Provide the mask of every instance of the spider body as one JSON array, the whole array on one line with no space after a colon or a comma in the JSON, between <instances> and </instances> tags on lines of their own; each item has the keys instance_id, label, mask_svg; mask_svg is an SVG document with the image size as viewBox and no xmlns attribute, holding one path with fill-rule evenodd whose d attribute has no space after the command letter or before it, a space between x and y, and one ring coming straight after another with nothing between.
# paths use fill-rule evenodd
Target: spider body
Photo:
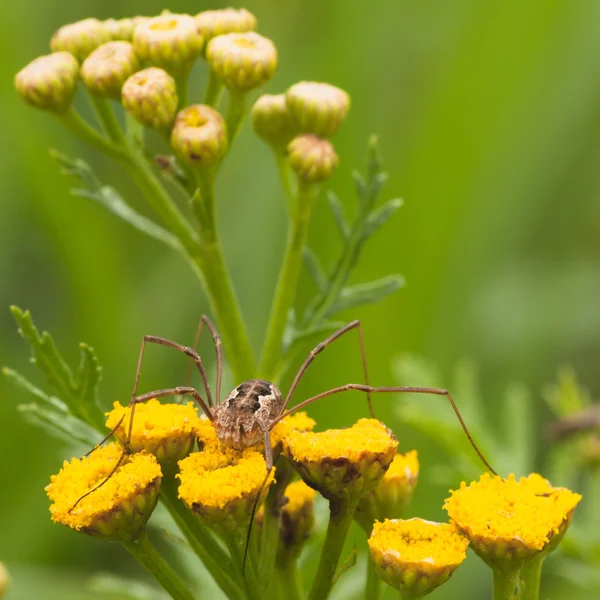
<instances>
[{"instance_id":1,"label":"spider body","mask_svg":"<svg viewBox=\"0 0 600 600\"><path fill-rule=\"evenodd\" d=\"M270 425L282 413L283 399L282 394L276 386L266 380L254 379L241 383L228 395L226 399L211 410L214 425L217 435L223 444L239 450L252 446L263 440L264 436Z\"/></svg>"}]
</instances>

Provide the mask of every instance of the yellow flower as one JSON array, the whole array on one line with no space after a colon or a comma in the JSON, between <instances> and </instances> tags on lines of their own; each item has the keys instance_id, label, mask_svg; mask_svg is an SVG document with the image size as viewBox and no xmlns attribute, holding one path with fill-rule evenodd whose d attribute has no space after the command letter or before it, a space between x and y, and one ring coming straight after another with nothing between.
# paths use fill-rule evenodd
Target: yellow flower
<instances>
[{"instance_id":1,"label":"yellow flower","mask_svg":"<svg viewBox=\"0 0 600 600\"><path fill-rule=\"evenodd\" d=\"M465 482L446 501L444 507L459 529L470 539L473 550L491 567L501 570L513 569L550 546L557 536L562 536L570 521L573 511L582 497L564 488L555 488L539 475L535 474L517 480L513 474L506 479L484 473L479 480L467 486Z\"/></svg>"},{"instance_id":2,"label":"yellow flower","mask_svg":"<svg viewBox=\"0 0 600 600\"><path fill-rule=\"evenodd\" d=\"M134 452L145 450L155 456L163 468L174 466L176 462L188 455L193 448L200 420L194 403L190 402L185 405L170 403L162 404L156 398L136 405L134 414L129 451ZM130 424L130 408L115 401L113 410L109 413L106 425L111 430L120 422L119 426L115 432L115 436L121 444L125 444Z\"/></svg>"},{"instance_id":3,"label":"yellow flower","mask_svg":"<svg viewBox=\"0 0 600 600\"><path fill-rule=\"evenodd\" d=\"M262 500L274 479L272 471L266 481L267 471L263 454L250 448L240 451L209 443L202 451L194 453L179 462L180 472L177 476L180 480L179 496L190 510L194 512L205 524L215 526L223 535L238 535L247 529L253 507L260 492Z\"/></svg>"},{"instance_id":4,"label":"yellow flower","mask_svg":"<svg viewBox=\"0 0 600 600\"><path fill-rule=\"evenodd\" d=\"M405 454L397 453L378 487L359 502L355 518L366 531L370 532L374 521L386 518L400 518L411 499L413 491L417 483L419 472L419 464L416 449Z\"/></svg>"},{"instance_id":5,"label":"yellow flower","mask_svg":"<svg viewBox=\"0 0 600 600\"><path fill-rule=\"evenodd\" d=\"M327 499L346 499L354 501L375 489L383 477L394 457L398 442L391 432L381 423L374 419L362 419L349 429L329 430L319 433L293 431L287 438L286 454L307 484L317 490Z\"/></svg>"},{"instance_id":6,"label":"yellow flower","mask_svg":"<svg viewBox=\"0 0 600 600\"><path fill-rule=\"evenodd\" d=\"M195 17L198 30L206 41L219 35L236 32L238 33L255 30L256 28L256 18L248 10L242 9L227 8L219 10L207 10L199 13Z\"/></svg>"},{"instance_id":7,"label":"yellow flower","mask_svg":"<svg viewBox=\"0 0 600 600\"><path fill-rule=\"evenodd\" d=\"M384 581L400 590L402 597L407 600L421 598L448 580L454 571L465 558L469 541L459 533L453 525L442 523L436 523L416 518L408 520L387 520L375 523L371 536L368 541L369 547L376 571Z\"/></svg>"},{"instance_id":8,"label":"yellow flower","mask_svg":"<svg viewBox=\"0 0 600 600\"><path fill-rule=\"evenodd\" d=\"M63 51L71 53L80 63L95 49L101 45L111 40L111 34L100 20L93 18L88 18L62 27L56 31L51 40L50 45L53 52L59 52Z\"/></svg>"},{"instance_id":9,"label":"yellow flower","mask_svg":"<svg viewBox=\"0 0 600 600\"><path fill-rule=\"evenodd\" d=\"M284 94L275 95L263 94L257 100L251 110L252 122L253 129L258 136L280 153L284 154L289 143L299 132L292 118L286 102L286 98Z\"/></svg>"},{"instance_id":10,"label":"yellow flower","mask_svg":"<svg viewBox=\"0 0 600 600\"><path fill-rule=\"evenodd\" d=\"M140 537L157 502L161 479L161 469L154 456L145 452L125 456L116 471L110 475L123 454L122 448L114 442L93 452L90 456L64 463L59 474L51 476L51 482L45 489L53 503L50 507L52 520L91 535L113 540L131 541ZM100 487L88 493L101 483Z\"/></svg>"},{"instance_id":11,"label":"yellow flower","mask_svg":"<svg viewBox=\"0 0 600 600\"><path fill-rule=\"evenodd\" d=\"M338 164L339 160L338 156L333 146L328 140L320 138L313 134L301 134L294 138L288 145L289 164L300 179L308 183L315 183L323 181L327 179L332 175Z\"/></svg>"}]
</instances>

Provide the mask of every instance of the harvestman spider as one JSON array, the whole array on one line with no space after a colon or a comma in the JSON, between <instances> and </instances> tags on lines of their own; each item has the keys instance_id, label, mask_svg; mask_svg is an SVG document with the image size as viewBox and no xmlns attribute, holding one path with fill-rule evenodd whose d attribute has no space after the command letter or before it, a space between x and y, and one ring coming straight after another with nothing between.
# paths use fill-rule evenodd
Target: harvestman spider
<instances>
[{"instance_id":1,"label":"harvestman spider","mask_svg":"<svg viewBox=\"0 0 600 600\"><path fill-rule=\"evenodd\" d=\"M188 395L194 398L215 428L217 435L223 444L239 449L252 446L263 440L267 473L267 477L273 467L273 454L269 433L277 423L292 413L322 398L346 391L354 390L366 393L371 416L375 417L371 397L371 393L414 393L446 396L468 440L483 463L491 473L496 474L475 443L450 393L446 389L421 387L372 387L369 383L368 371L361 324L359 320L354 320L336 331L312 350L297 372L285 397L275 385L265 380L253 379L239 384L222 403L220 397L223 366L222 343L215 326L206 315L202 315L195 338L196 347L204 323L211 332L216 352L217 365L216 397L214 403L208 379L208 375L201 358L196 350L161 337L147 335L143 338L138 361L133 392L129 405L130 416L123 454L109 475L101 482L77 500L71 510L84 498L102 486L116 471L130 450L135 406L150 399L178 395ZM344 334L354 329L358 332L365 384L347 384L324 391L288 409L292 396L307 368L319 353ZM202 379L206 401L196 389L187 385L152 391L137 396L138 386L146 343L153 343L169 347L186 354L196 366ZM125 416L124 414L115 427L94 449L98 448L113 435L120 426Z\"/></svg>"}]
</instances>

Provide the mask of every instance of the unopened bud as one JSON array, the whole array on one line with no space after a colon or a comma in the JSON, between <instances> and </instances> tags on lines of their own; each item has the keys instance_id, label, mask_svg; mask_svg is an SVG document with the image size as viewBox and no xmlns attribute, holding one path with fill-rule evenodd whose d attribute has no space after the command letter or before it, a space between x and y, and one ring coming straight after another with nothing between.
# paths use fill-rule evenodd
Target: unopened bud
<instances>
[{"instance_id":1,"label":"unopened bud","mask_svg":"<svg viewBox=\"0 0 600 600\"><path fill-rule=\"evenodd\" d=\"M199 32L203 35L204 39L208 40L214 37L228 33L239 33L256 30L256 20L255 16L245 9L226 8L219 10L208 10L197 14L195 18Z\"/></svg>"},{"instance_id":2,"label":"unopened bud","mask_svg":"<svg viewBox=\"0 0 600 600\"><path fill-rule=\"evenodd\" d=\"M129 77L139 69L140 65L132 44L125 41L112 41L97 48L84 62L81 69L81 76L87 88L94 93L104 96L120 99L122 86Z\"/></svg>"},{"instance_id":3,"label":"unopened bud","mask_svg":"<svg viewBox=\"0 0 600 600\"><path fill-rule=\"evenodd\" d=\"M278 150L284 150L298 132L289 112L284 94L275 95L263 94L256 102L252 108L251 112L253 129L257 135L267 143Z\"/></svg>"},{"instance_id":4,"label":"unopened bud","mask_svg":"<svg viewBox=\"0 0 600 600\"><path fill-rule=\"evenodd\" d=\"M122 102L125 109L137 120L145 126L155 129L167 129L174 119L178 103L175 80L165 71L156 67L152 67L138 72L127 79L122 88Z\"/></svg>"},{"instance_id":5,"label":"unopened bud","mask_svg":"<svg viewBox=\"0 0 600 600\"><path fill-rule=\"evenodd\" d=\"M16 89L26 103L42 109L58 113L63 112L69 108L75 94L78 79L79 65L76 59L69 52L57 52L46 56L38 57L16 74L15 81Z\"/></svg>"},{"instance_id":6,"label":"unopened bud","mask_svg":"<svg viewBox=\"0 0 600 600\"><path fill-rule=\"evenodd\" d=\"M350 99L347 93L339 88L326 83L310 82L300 82L290 87L286 93L286 100L291 113L301 131L307 133L313 133L321 137L328 138L335 134L344 120L348 112L350 104Z\"/></svg>"},{"instance_id":7,"label":"unopened bud","mask_svg":"<svg viewBox=\"0 0 600 600\"><path fill-rule=\"evenodd\" d=\"M133 43L136 51L140 58L162 68L171 73L176 74L187 73L201 53L203 46L203 38L197 31L195 19L188 15L171 14L169 13L148 19L136 26L133 35Z\"/></svg>"},{"instance_id":8,"label":"unopened bud","mask_svg":"<svg viewBox=\"0 0 600 600\"><path fill-rule=\"evenodd\" d=\"M272 41L254 32L232 33L216 36L208 44L206 51L206 58L216 75L226 86L235 90L246 91L260 86L272 78L277 66L277 51Z\"/></svg>"},{"instance_id":9,"label":"unopened bud","mask_svg":"<svg viewBox=\"0 0 600 600\"><path fill-rule=\"evenodd\" d=\"M0 598L3 598L8 590L9 584L9 578L8 573L4 565L0 561Z\"/></svg>"},{"instance_id":10,"label":"unopened bud","mask_svg":"<svg viewBox=\"0 0 600 600\"><path fill-rule=\"evenodd\" d=\"M121 41L131 41L132 39L134 28L135 28L134 19L130 18L125 18L117 20L111 18L103 21L103 24L111 36L112 40Z\"/></svg>"},{"instance_id":11,"label":"unopened bud","mask_svg":"<svg viewBox=\"0 0 600 600\"><path fill-rule=\"evenodd\" d=\"M54 52L65 51L70 53L81 62L95 49L101 45L111 40L111 36L109 32L102 22L94 18L90 18L63 26L53 36L50 43L51 48Z\"/></svg>"},{"instance_id":12,"label":"unopened bud","mask_svg":"<svg viewBox=\"0 0 600 600\"><path fill-rule=\"evenodd\" d=\"M200 168L217 164L225 153L228 145L227 128L224 120L218 112L209 106L205 105L191 105L178 113L171 134L171 145L176 155L189 164Z\"/></svg>"},{"instance_id":13,"label":"unopened bud","mask_svg":"<svg viewBox=\"0 0 600 600\"><path fill-rule=\"evenodd\" d=\"M330 142L315 135L311 134L303 134L293 139L288 148L290 166L294 169L299 178L307 183L316 183L328 179L338 165L339 160L334 148Z\"/></svg>"}]
</instances>

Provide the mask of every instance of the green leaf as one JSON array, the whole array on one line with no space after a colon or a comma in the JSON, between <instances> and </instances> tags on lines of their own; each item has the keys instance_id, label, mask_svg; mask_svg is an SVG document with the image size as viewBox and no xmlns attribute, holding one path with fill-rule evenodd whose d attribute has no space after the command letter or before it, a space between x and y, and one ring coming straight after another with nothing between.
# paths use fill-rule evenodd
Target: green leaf
<instances>
[{"instance_id":1,"label":"green leaf","mask_svg":"<svg viewBox=\"0 0 600 600\"><path fill-rule=\"evenodd\" d=\"M327 195L328 202L336 223L339 232L343 240L345 241L349 238L350 232L350 228L347 224L342 204L337 195L333 191L329 191Z\"/></svg>"},{"instance_id":2,"label":"green leaf","mask_svg":"<svg viewBox=\"0 0 600 600\"><path fill-rule=\"evenodd\" d=\"M303 261L309 275L315 286L319 292L324 292L327 288L327 278L323 270L319 260L315 253L307 247L303 247Z\"/></svg>"},{"instance_id":3,"label":"green leaf","mask_svg":"<svg viewBox=\"0 0 600 600\"><path fill-rule=\"evenodd\" d=\"M403 199L393 199L388 202L368 215L363 231L363 239L366 239L372 235L383 225L388 221L403 204Z\"/></svg>"},{"instance_id":4,"label":"green leaf","mask_svg":"<svg viewBox=\"0 0 600 600\"><path fill-rule=\"evenodd\" d=\"M17 372L11 369L4 367L2 370L3 375L14 385L22 389L33 396L36 399L50 406L59 412L68 413L68 408L66 404L54 396L49 396L30 382L27 379Z\"/></svg>"},{"instance_id":5,"label":"green leaf","mask_svg":"<svg viewBox=\"0 0 600 600\"><path fill-rule=\"evenodd\" d=\"M360 305L374 303L396 291L404 285L404 279L398 275L390 275L374 281L344 288L341 291L336 301L327 312L327 317L340 311Z\"/></svg>"},{"instance_id":6,"label":"green leaf","mask_svg":"<svg viewBox=\"0 0 600 600\"><path fill-rule=\"evenodd\" d=\"M79 396L82 402L82 408L86 413L88 422L95 422L97 426L103 427L104 418L102 409L100 405L99 390L99 384L101 380L102 369L93 348L83 343L80 344L81 358L77 374L76 389Z\"/></svg>"},{"instance_id":7,"label":"green leaf","mask_svg":"<svg viewBox=\"0 0 600 600\"><path fill-rule=\"evenodd\" d=\"M178 238L149 219L138 213L129 206L115 189L100 182L91 168L86 162L80 159L73 159L52 149L50 155L57 160L62 168L62 172L67 175L72 176L80 180L85 188L75 188L70 190L72 195L86 198L96 201L107 210L136 229L178 251L183 253L184 250Z\"/></svg>"}]
</instances>

